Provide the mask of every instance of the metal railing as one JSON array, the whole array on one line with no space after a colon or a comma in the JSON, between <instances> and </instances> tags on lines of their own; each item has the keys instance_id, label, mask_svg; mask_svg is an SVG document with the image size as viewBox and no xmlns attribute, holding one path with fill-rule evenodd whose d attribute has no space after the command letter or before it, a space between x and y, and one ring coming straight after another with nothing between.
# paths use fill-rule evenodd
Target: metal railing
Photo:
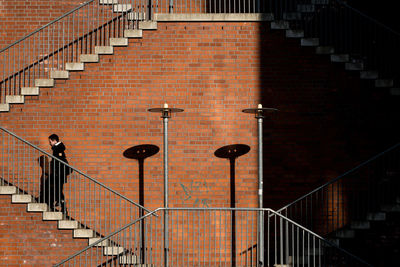
<instances>
[{"instance_id":1,"label":"metal railing","mask_svg":"<svg viewBox=\"0 0 400 267\"><path fill-rule=\"evenodd\" d=\"M146 264L140 266L371 266L321 237L271 209L231 208L161 208L154 211L159 217L147 215L130 223L112 234L103 238L54 266L96 266L120 264L122 266L138 264ZM257 253L257 216L262 216L265 220L267 225L264 242L265 246L262 250L265 261L259 263L256 257ZM169 222L168 247L163 241L163 218L166 211L169 215ZM145 227L144 242L141 242L140 227ZM235 214L235 226L236 231L232 231L231 217ZM169 261L164 261L164 252L168 254Z\"/></svg>"},{"instance_id":2,"label":"metal railing","mask_svg":"<svg viewBox=\"0 0 400 267\"><path fill-rule=\"evenodd\" d=\"M354 168L287 205L277 211L290 219L319 234L325 236L352 223L354 224L367 221L372 218L378 213L387 210L396 203L396 199L400 190L400 144L398 144L366 161Z\"/></svg>"},{"instance_id":3,"label":"metal railing","mask_svg":"<svg viewBox=\"0 0 400 267\"><path fill-rule=\"evenodd\" d=\"M364 69L379 72L377 78L395 78L399 76L399 69L394 67L400 59L400 53L397 49L400 45L400 34L357 10L340 0L161 0L90 0L0 51L0 104L6 103L6 95L21 95L21 87L34 87L36 79L52 77L52 71L66 70L66 63L79 63L81 54L95 54L95 46L110 46L110 38L123 38L125 29L137 29L140 20L152 20L154 13L270 13L275 20L286 20L290 22L290 28L304 30L304 37L317 37L321 46L333 46L336 54L350 54L350 61L361 63Z\"/></svg>"},{"instance_id":4,"label":"metal railing","mask_svg":"<svg viewBox=\"0 0 400 267\"><path fill-rule=\"evenodd\" d=\"M148 14L147 0L90 0L33 32L23 38L0 50L0 103L6 103L6 95L21 95L21 87L35 87L35 80L52 78L52 71L66 70L66 63L82 63L80 56L87 54L96 54L95 47L110 46L110 38L119 38L124 37L124 30L138 28L138 22L145 19L145 14Z\"/></svg>"},{"instance_id":5,"label":"metal railing","mask_svg":"<svg viewBox=\"0 0 400 267\"><path fill-rule=\"evenodd\" d=\"M400 58L400 53L398 50L400 43L400 33L396 31L352 7L344 1L340 0L290 1L287 2L297 2L292 9L283 9L279 12L274 12L275 19L290 20L290 27L295 30L297 29L304 30L304 37L319 38L319 46L330 46L334 48L335 54L345 54L350 56L349 62L361 64L361 70L374 71L378 71L376 78L383 79L395 79L399 77L399 70L395 67Z\"/></svg>"},{"instance_id":6,"label":"metal railing","mask_svg":"<svg viewBox=\"0 0 400 267\"><path fill-rule=\"evenodd\" d=\"M91 237L103 237L150 211L85 174L68 164L59 160L43 150L19 137L6 129L0 127L0 186L15 186L17 190L16 195L22 202L47 203L43 211L52 212L59 212L64 223L70 221L79 229L88 229ZM63 208L60 202L64 199ZM55 202L59 202L56 207Z\"/></svg>"}]
</instances>

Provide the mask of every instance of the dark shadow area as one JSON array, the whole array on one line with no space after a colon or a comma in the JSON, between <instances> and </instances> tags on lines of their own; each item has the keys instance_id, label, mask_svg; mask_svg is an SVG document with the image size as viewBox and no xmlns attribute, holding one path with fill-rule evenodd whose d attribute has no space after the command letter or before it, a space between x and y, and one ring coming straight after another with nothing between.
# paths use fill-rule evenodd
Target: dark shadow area
<instances>
[{"instance_id":1,"label":"dark shadow area","mask_svg":"<svg viewBox=\"0 0 400 267\"><path fill-rule=\"evenodd\" d=\"M235 204L236 200L235 191L236 191L235 186L235 160L239 157L246 154L250 151L250 147L248 145L240 144L235 144L231 145L224 146L216 150L214 154L216 157L229 159L230 163L230 207L235 209L236 205ZM236 212L232 211L231 223L231 227L232 237L231 246L232 266L236 266L236 232L235 217L235 213Z\"/></svg>"},{"instance_id":2,"label":"dark shadow area","mask_svg":"<svg viewBox=\"0 0 400 267\"><path fill-rule=\"evenodd\" d=\"M260 97L262 106L277 108L281 111L272 118L265 117L263 133L264 145L264 207L278 209L302 196L321 185L342 174L366 160L399 142L400 105L398 96L390 94L389 88L376 88L373 80L360 80L360 71L345 71L345 63L331 62L331 55L317 55L314 47L301 47L299 38L287 38L285 30L272 30L269 22L259 22L260 44ZM359 31L354 33L354 39L368 35L361 23ZM330 30L322 30L323 22L315 26L324 33L330 33ZM333 28L336 31L341 31L347 23ZM336 32L331 36L341 36L344 32ZM394 70L396 66L389 63L388 67ZM344 53L346 46L339 52ZM367 255L364 251L361 259ZM309 20L309 28L313 28ZM332 45L327 42L322 45ZM321 10L319 16L323 15ZM357 41L363 43L362 39Z\"/></svg>"},{"instance_id":3,"label":"dark shadow area","mask_svg":"<svg viewBox=\"0 0 400 267\"><path fill-rule=\"evenodd\" d=\"M157 154L160 150L158 146L149 144L144 144L142 145L138 145L127 149L123 152L123 156L130 159L136 159L139 164L139 204L144 207L144 160L147 158ZM141 234L141 249L140 253L141 253L140 257L143 262L140 263L145 264L145 247L146 249L145 240L145 229L144 225L141 220L140 224ZM142 217L144 214L143 209L139 209L139 217Z\"/></svg>"}]
</instances>

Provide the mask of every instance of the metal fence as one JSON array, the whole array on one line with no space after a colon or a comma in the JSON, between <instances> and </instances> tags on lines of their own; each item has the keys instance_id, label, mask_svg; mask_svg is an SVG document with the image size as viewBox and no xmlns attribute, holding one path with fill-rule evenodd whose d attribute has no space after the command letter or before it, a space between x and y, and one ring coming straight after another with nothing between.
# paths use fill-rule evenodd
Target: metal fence
<instances>
[{"instance_id":1,"label":"metal fence","mask_svg":"<svg viewBox=\"0 0 400 267\"><path fill-rule=\"evenodd\" d=\"M134 221L124 227L73 255L55 266L109 266L119 265L123 266L139 264L143 266L367 266L369 265L287 218L269 209L211 208L160 208L153 212L159 216L155 217L148 214L142 218ZM264 241L265 246L260 250L263 251L264 261L259 262L256 256L258 247L257 238L257 216L262 216L265 220L267 226ZM165 213L169 214L167 242L163 240L164 232L163 224ZM233 231L231 217L235 215L235 231Z\"/></svg>"},{"instance_id":2,"label":"metal fence","mask_svg":"<svg viewBox=\"0 0 400 267\"><path fill-rule=\"evenodd\" d=\"M399 70L395 67L400 58L400 53L397 48L400 44L400 34L357 10L340 0L90 0L16 42L0 50L0 104L8 104L7 96L23 95L25 87L34 87L40 84L39 79L50 79L54 77L69 77L66 73L56 73L59 71L83 68L83 66L73 65L66 63L78 63L83 64L88 59L82 59L81 55L91 55L92 59L100 53L101 47L119 45L114 38L123 38L126 30L139 29L139 22L143 20L152 20L154 13L169 13L186 14L205 13L209 14L218 13L267 13L276 21L285 21L290 29L301 31L305 37L318 38L319 45L333 47L336 54L344 55L345 61L358 64L364 70L371 71L363 76L372 79L396 79L399 75ZM108 54L113 48L107 48Z\"/></svg>"},{"instance_id":3,"label":"metal fence","mask_svg":"<svg viewBox=\"0 0 400 267\"><path fill-rule=\"evenodd\" d=\"M79 171L70 165L59 160L41 149L17 136L4 128L0 127L0 186L15 187L16 191L12 198L13 202L30 203L33 210L45 212L44 216L55 216L54 220L58 220L60 228L66 227L71 229L76 228L87 237L98 238L105 236L135 219L144 215L148 210L144 208L101 183ZM65 194L65 209L60 206L52 207L54 202L60 202ZM65 185L61 180L65 178ZM32 209L28 205L28 210Z\"/></svg>"},{"instance_id":4,"label":"metal fence","mask_svg":"<svg viewBox=\"0 0 400 267\"><path fill-rule=\"evenodd\" d=\"M396 203L400 189L400 144L398 144L379 154L333 180L325 184L293 202L278 210L279 213L297 222L301 225L321 235L325 236L334 232L339 229L350 226L357 227L360 223L364 223L374 219L391 210Z\"/></svg>"},{"instance_id":5,"label":"metal fence","mask_svg":"<svg viewBox=\"0 0 400 267\"><path fill-rule=\"evenodd\" d=\"M81 55L91 55L91 61L97 55L102 47L108 47L113 45L113 39L125 37L125 30L137 29L139 21L145 19L147 7L147 0L90 0L12 44L0 50L0 103L7 103L7 95L21 95L24 87L34 87L38 85L38 79L50 79L58 77L68 78L68 73L61 74L56 71L83 69L84 62L91 62L87 59L83 59ZM104 53L110 53L109 49ZM78 63L82 65L74 64L70 63Z\"/></svg>"}]
</instances>

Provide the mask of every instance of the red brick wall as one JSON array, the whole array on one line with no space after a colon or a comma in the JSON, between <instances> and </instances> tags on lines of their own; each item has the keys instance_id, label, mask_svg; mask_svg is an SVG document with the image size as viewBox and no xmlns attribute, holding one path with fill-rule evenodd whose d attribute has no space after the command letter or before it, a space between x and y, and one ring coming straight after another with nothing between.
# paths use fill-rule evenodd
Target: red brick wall
<instances>
[{"instance_id":1,"label":"red brick wall","mask_svg":"<svg viewBox=\"0 0 400 267\"><path fill-rule=\"evenodd\" d=\"M11 204L11 196L0 195L0 266L52 266L64 259L68 256L82 249L87 246L87 239L72 239L72 230L57 230L57 221L42 221L42 213L30 213L26 212L26 204Z\"/></svg>"},{"instance_id":2,"label":"red brick wall","mask_svg":"<svg viewBox=\"0 0 400 267\"><path fill-rule=\"evenodd\" d=\"M0 124L44 149L49 151L47 136L53 132L59 134L67 147L67 155L71 164L133 200L138 201L138 165L136 161L124 158L122 154L125 149L138 144L154 144L160 147L160 153L145 161L145 207L154 208L163 206L162 131L162 120L159 114L147 113L147 108L160 107L166 102L171 106L185 109L185 113L175 114L169 121L170 159L170 206L229 206L229 165L227 160L216 158L213 153L221 146L237 143L248 144L251 148L250 152L236 160L236 191L237 205L243 207L257 207L257 141L256 120L250 115L241 113L242 108L254 107L261 102L266 106L280 109L279 114L265 120L264 136L265 174L265 207L277 208L354 166L359 160L367 158L392 142L391 131L383 132L389 135L385 140L377 138L376 124L386 127L385 110L377 108L373 114L368 109L371 104L383 105L383 96L364 90L357 76L344 72L343 66L333 65L325 56L316 56L311 48L300 48L298 40L287 40L282 31L271 31L268 23L158 23L158 31L145 31L142 40L130 40L128 48L115 48L115 54L101 57L101 63L86 64L84 72L71 73L69 81L57 81L54 88L42 89L39 97L26 97L25 105L13 105L9 113L0 113Z\"/></svg>"},{"instance_id":3,"label":"red brick wall","mask_svg":"<svg viewBox=\"0 0 400 267\"><path fill-rule=\"evenodd\" d=\"M75 7L84 2L80 0L37 0L33 1L27 0L15 0L11 1L7 0L0 0L0 29L1 27L0 36L0 49L14 42L47 23L56 18L71 10Z\"/></svg>"},{"instance_id":4,"label":"red brick wall","mask_svg":"<svg viewBox=\"0 0 400 267\"><path fill-rule=\"evenodd\" d=\"M160 153L145 161L145 205L151 207L157 207L163 204L162 151L162 120L159 115L146 112L149 107L161 107L165 101L173 107L185 108L185 113L173 115L169 123L170 153L170 202L174 205L227 205L229 201L229 165L227 160L216 158L213 154L216 149L226 144L243 143L251 147L250 153L237 159L236 174L237 203L242 206L256 206L257 171L256 134L256 119L240 111L244 108L253 107L262 100L265 106L275 107L281 110L279 114L265 121L265 162L266 206L277 207L324 181L344 172L360 158L366 158L369 154L362 154L368 135L364 128L357 129L353 124L359 121L359 117L349 118L355 105L359 108L370 100L359 99L359 81L321 56L315 56L311 50L299 47L298 42L286 40L281 32L270 31L267 24L253 23L159 23L159 30L145 32L143 40L130 40L130 48L115 48L115 56L102 56L99 64L87 64L84 72L71 73L70 81L56 81L56 88L42 89L40 97L26 97L25 105L14 105L9 113L1 114L0 124L48 150L47 136L54 132L59 134L67 146L67 155L73 165L136 201L138 197L138 165L136 161L124 158L122 152L133 145L149 143L161 147Z\"/></svg>"}]
</instances>

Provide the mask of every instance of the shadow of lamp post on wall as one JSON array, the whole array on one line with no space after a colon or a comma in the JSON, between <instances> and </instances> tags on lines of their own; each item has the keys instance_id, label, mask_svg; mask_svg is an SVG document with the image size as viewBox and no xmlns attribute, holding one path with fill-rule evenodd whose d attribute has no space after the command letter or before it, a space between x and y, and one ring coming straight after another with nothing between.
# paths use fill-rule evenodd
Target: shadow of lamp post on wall
<instances>
[{"instance_id":1,"label":"shadow of lamp post on wall","mask_svg":"<svg viewBox=\"0 0 400 267\"><path fill-rule=\"evenodd\" d=\"M147 144L139 145L127 149L123 152L123 156L130 159L134 159L138 160L139 166L139 203L143 208L144 204L144 161L145 159L154 155L158 153L159 147L155 145ZM141 261L144 265L145 261L145 251L146 247L145 242L145 225L143 225L143 221L141 221L140 224L141 239L140 252ZM142 217L144 215L142 207L139 210L139 217Z\"/></svg>"},{"instance_id":2,"label":"shadow of lamp post on wall","mask_svg":"<svg viewBox=\"0 0 400 267\"><path fill-rule=\"evenodd\" d=\"M257 120L258 124L258 179L259 183L258 192L258 208L263 208L263 137L263 121L265 114L270 113L275 113L280 110L273 108L265 108L259 103L257 108L242 109L242 112L252 114L254 114ZM261 211L259 215L258 214L257 241L258 247L257 252L258 266L264 266L264 232L263 214Z\"/></svg>"},{"instance_id":3,"label":"shadow of lamp post on wall","mask_svg":"<svg viewBox=\"0 0 400 267\"><path fill-rule=\"evenodd\" d=\"M235 195L235 162L236 158L246 154L250 151L250 146L243 144L235 144L231 145L224 146L216 150L214 154L216 157L229 159L230 163L230 207L235 209L235 201L236 203ZM231 217L231 231L232 235L231 246L231 255L232 259L231 260L232 266L236 266L236 231L235 216L235 212L236 211L232 210Z\"/></svg>"}]
</instances>

